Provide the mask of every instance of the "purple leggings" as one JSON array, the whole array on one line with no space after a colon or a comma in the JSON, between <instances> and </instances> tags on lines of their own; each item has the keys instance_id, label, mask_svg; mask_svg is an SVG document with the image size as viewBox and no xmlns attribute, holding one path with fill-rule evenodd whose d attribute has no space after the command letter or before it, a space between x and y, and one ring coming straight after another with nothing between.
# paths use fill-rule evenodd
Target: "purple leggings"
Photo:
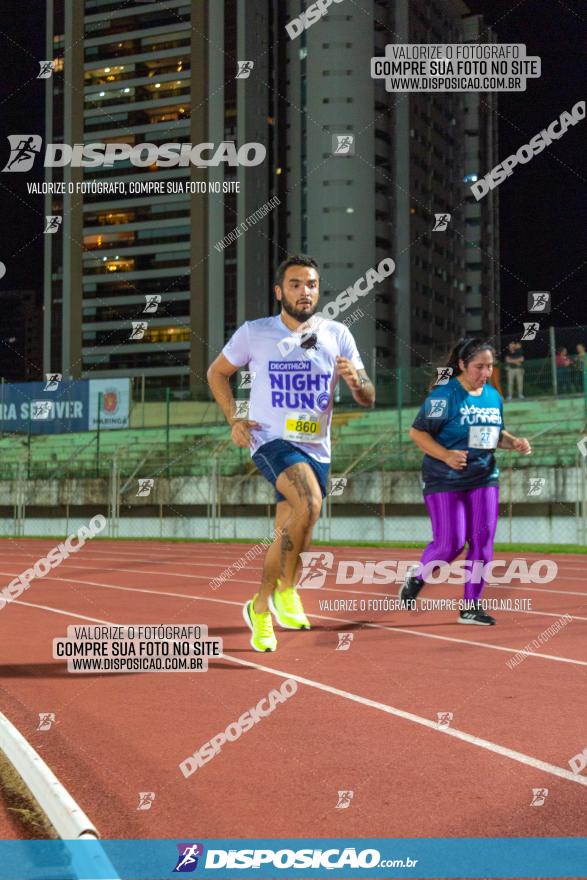
<instances>
[{"instance_id":1,"label":"purple leggings","mask_svg":"<svg viewBox=\"0 0 587 880\"><path fill-rule=\"evenodd\" d=\"M493 542L497 526L499 486L486 486L463 491L451 491L432 494L425 496L425 502L432 524L433 540L424 550L420 563L421 568L436 559L451 564L459 555L468 542L466 560L481 561L485 564L492 560L493 552ZM485 582L476 571L481 566L472 566L472 579L464 585L464 598L469 601L480 598Z\"/></svg>"}]
</instances>

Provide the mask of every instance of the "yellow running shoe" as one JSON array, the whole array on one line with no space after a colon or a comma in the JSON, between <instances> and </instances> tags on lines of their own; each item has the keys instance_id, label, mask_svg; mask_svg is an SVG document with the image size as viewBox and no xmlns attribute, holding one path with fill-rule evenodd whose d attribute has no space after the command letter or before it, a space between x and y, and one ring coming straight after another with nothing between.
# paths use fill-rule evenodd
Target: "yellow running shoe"
<instances>
[{"instance_id":1,"label":"yellow running shoe","mask_svg":"<svg viewBox=\"0 0 587 880\"><path fill-rule=\"evenodd\" d=\"M281 590L275 589L269 599L269 606L280 626L284 628L298 630L304 629L309 630L311 627L309 619L306 615L298 592L295 586Z\"/></svg>"},{"instance_id":2,"label":"yellow running shoe","mask_svg":"<svg viewBox=\"0 0 587 880\"><path fill-rule=\"evenodd\" d=\"M270 611L260 613L254 612L254 603L258 594L254 594L256 595L243 606L243 616L246 623L252 631L252 635L250 640L250 644L255 651L262 652L276 651L277 641L274 633L272 620Z\"/></svg>"}]
</instances>

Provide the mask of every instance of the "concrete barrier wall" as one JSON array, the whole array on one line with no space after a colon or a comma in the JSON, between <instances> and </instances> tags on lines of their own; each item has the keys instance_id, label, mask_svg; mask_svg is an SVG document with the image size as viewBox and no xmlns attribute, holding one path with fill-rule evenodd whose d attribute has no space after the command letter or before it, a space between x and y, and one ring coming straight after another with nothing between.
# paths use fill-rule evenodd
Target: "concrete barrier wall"
<instances>
[{"instance_id":1,"label":"concrete barrier wall","mask_svg":"<svg viewBox=\"0 0 587 880\"><path fill-rule=\"evenodd\" d=\"M503 472L500 483L500 499L502 503L511 501L517 504L572 504L582 499L585 489L579 467L562 468L526 468ZM338 508L387 504L400 505L422 505L420 472L400 471L396 472L378 472L350 475L343 494L331 499L333 511ZM108 504L109 482L105 479L48 480L24 481L27 506L58 507L67 503L82 506ZM208 477L176 477L169 480L163 477L156 477L150 496L137 497L138 479L133 480L122 500L124 504L147 507L154 504L195 505L206 505L213 496L212 480ZM273 489L258 473L248 476L219 477L217 487L217 496L223 506L264 505L273 502ZM16 501L17 481L0 481L0 506L12 506ZM528 494L534 480L544 480L537 494Z\"/></svg>"}]
</instances>

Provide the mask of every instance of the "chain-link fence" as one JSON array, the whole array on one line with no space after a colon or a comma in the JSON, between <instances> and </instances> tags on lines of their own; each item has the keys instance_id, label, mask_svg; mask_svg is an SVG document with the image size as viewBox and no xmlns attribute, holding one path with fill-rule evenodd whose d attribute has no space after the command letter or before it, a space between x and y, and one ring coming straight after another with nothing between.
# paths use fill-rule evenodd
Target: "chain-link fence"
<instances>
[{"instance_id":1,"label":"chain-link fence","mask_svg":"<svg viewBox=\"0 0 587 880\"><path fill-rule=\"evenodd\" d=\"M64 535L94 512L105 514L111 537L251 540L271 533L274 508L273 490L251 463L249 451L235 447L217 405L209 400L176 400L171 391L163 389L155 400L134 394L129 429L54 435L4 435L0 440L3 467L0 491L4 535ZM422 455L408 438L409 427L433 377L430 371L412 369L408 377L396 373L394 402L369 411L342 401L335 407L332 426L333 454L330 488L315 535L322 541L426 542L431 532L422 501L420 471ZM530 458L498 450L497 457L501 472L501 513L497 541L514 544L545 543L583 544L587 541L584 439L587 429L585 385L576 393L554 395L548 370L541 361L527 364L523 399L506 403L505 418L509 432L530 438L534 452Z\"/></svg>"}]
</instances>

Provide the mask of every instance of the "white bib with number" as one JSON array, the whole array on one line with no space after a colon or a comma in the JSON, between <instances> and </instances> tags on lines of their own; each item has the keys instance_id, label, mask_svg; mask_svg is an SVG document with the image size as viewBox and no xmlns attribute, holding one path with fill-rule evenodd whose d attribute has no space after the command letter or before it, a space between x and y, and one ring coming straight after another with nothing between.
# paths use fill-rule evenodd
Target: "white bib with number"
<instances>
[{"instance_id":1,"label":"white bib with number","mask_svg":"<svg viewBox=\"0 0 587 880\"><path fill-rule=\"evenodd\" d=\"M496 449L499 440L500 430L498 426L485 425L483 426L474 426L469 428L469 433L468 444L469 448L486 449Z\"/></svg>"},{"instance_id":2,"label":"white bib with number","mask_svg":"<svg viewBox=\"0 0 587 880\"><path fill-rule=\"evenodd\" d=\"M326 417L313 413L310 414L301 412L287 412L285 416L283 435L284 439L296 442L313 443L321 443L325 434L326 424Z\"/></svg>"}]
</instances>

